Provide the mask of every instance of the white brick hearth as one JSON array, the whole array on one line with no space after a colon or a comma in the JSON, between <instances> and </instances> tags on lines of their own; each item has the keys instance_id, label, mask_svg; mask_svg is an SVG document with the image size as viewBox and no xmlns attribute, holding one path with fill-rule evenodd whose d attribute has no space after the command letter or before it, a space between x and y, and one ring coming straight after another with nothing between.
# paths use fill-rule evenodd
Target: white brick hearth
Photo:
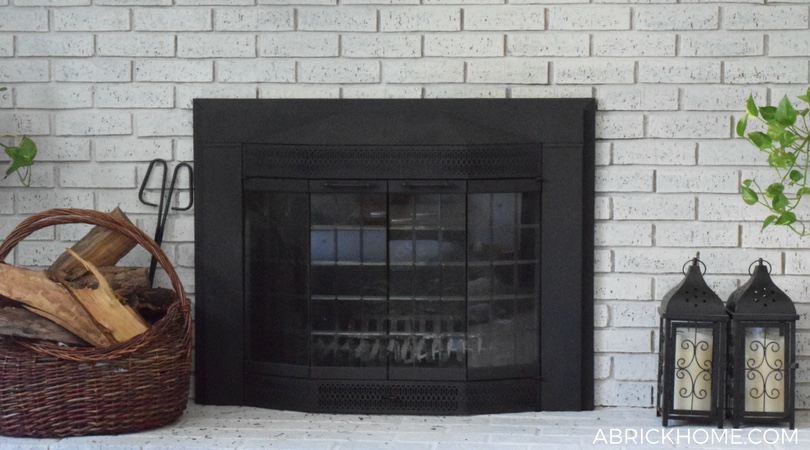
<instances>
[{"instance_id":1,"label":"white brick hearth","mask_svg":"<svg viewBox=\"0 0 810 450\"><path fill-rule=\"evenodd\" d=\"M149 160L158 157L176 161L192 161L192 99L199 97L277 98L593 97L598 99L596 201L596 404L605 407L642 407L576 415L551 413L439 420L447 443L481 431L488 437L472 441L484 447L495 441L526 449L559 424L581 440L593 437L575 427L579 419L594 425L602 413L652 426L659 299L681 278L681 266L698 251L708 267L707 280L723 299L746 279L748 263L762 256L774 265L774 279L799 305L797 407L810 409L810 240L802 240L781 229L759 230L764 211L746 207L737 193L740 181L768 169L753 147L733 137L733 126L751 92L760 104L803 94L810 83L810 0L759 1L755 0L307 0L0 0L0 85L10 89L0 94L0 133L29 134L40 146L31 189L20 188L15 175L0 181L0 239L29 213L57 206L109 210L118 205L151 234L156 211L137 202L137 192ZM274 435L271 413L245 413L250 430L241 435L218 422L220 414L194 407L179 426L155 434L173 442L175 430L195 435L203 443L208 435L242 444L258 434ZM190 293L194 293L193 212L171 215L163 245ZM77 226L42 231L21 244L8 262L26 266L46 265L82 233ZM403 424L418 448L431 448L435 433L416 418L354 419L353 425L329 425L327 432L341 434L374 423L367 431L383 440ZM329 438L311 448L364 448L363 439ZM146 252L135 252L123 263L147 265ZM291 423L322 420L290 413L279 420ZM505 431L485 434L489 425Z\"/></svg>"}]
</instances>

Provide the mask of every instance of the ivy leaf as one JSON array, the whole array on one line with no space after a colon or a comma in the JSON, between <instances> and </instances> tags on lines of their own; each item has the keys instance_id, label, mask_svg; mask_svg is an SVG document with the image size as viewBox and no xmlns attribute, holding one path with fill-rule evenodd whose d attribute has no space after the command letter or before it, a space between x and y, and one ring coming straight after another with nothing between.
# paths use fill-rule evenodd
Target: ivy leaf
<instances>
[{"instance_id":1,"label":"ivy leaf","mask_svg":"<svg viewBox=\"0 0 810 450\"><path fill-rule=\"evenodd\" d=\"M794 124L796 120L797 116L796 111L786 95L785 95L778 105L775 115L775 119L781 124L786 126L790 126Z\"/></svg>"},{"instance_id":2,"label":"ivy leaf","mask_svg":"<svg viewBox=\"0 0 810 450\"><path fill-rule=\"evenodd\" d=\"M764 133L760 132L753 132L748 134L748 137L755 146L762 150L764 150L772 147L772 141L771 137Z\"/></svg>"},{"instance_id":3,"label":"ivy leaf","mask_svg":"<svg viewBox=\"0 0 810 450\"><path fill-rule=\"evenodd\" d=\"M789 173L789 177L793 183L797 183L798 182L804 178L804 176L801 171L796 170L793 170Z\"/></svg>"},{"instance_id":4,"label":"ivy leaf","mask_svg":"<svg viewBox=\"0 0 810 450\"><path fill-rule=\"evenodd\" d=\"M778 225L789 225L797 221L796 215L792 212L789 211L784 213L779 216L779 218L774 222Z\"/></svg>"},{"instance_id":5,"label":"ivy leaf","mask_svg":"<svg viewBox=\"0 0 810 450\"><path fill-rule=\"evenodd\" d=\"M761 115L763 120L768 121L770 121L774 119L776 112L777 107L769 106L764 106L758 109Z\"/></svg>"},{"instance_id":6,"label":"ivy leaf","mask_svg":"<svg viewBox=\"0 0 810 450\"><path fill-rule=\"evenodd\" d=\"M759 116L758 109L756 106L754 99L752 94L750 94L747 100L746 105L746 110L748 114L754 117L758 117Z\"/></svg>"},{"instance_id":7,"label":"ivy leaf","mask_svg":"<svg viewBox=\"0 0 810 450\"><path fill-rule=\"evenodd\" d=\"M778 219L778 216L774 215L769 215L763 222L763 224L761 230L763 230L768 226Z\"/></svg>"},{"instance_id":8,"label":"ivy leaf","mask_svg":"<svg viewBox=\"0 0 810 450\"><path fill-rule=\"evenodd\" d=\"M17 147L10 146L5 148L5 151L11 159L11 164L5 174L5 178L21 168L31 166L33 165L37 150L35 143L30 139L24 136Z\"/></svg>"},{"instance_id":9,"label":"ivy leaf","mask_svg":"<svg viewBox=\"0 0 810 450\"><path fill-rule=\"evenodd\" d=\"M738 137L742 137L745 135L745 131L747 127L748 117L750 116L746 115L745 114L738 122L736 126L736 133Z\"/></svg>"},{"instance_id":10,"label":"ivy leaf","mask_svg":"<svg viewBox=\"0 0 810 450\"><path fill-rule=\"evenodd\" d=\"M750 188L744 185L741 189L741 194L744 202L749 205L755 205L758 201L758 196L755 191Z\"/></svg>"}]
</instances>

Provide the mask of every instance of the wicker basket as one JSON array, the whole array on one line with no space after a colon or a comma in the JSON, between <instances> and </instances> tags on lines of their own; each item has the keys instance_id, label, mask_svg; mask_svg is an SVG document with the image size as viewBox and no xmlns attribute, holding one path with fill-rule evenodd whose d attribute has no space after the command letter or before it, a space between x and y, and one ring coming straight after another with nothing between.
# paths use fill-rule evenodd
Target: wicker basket
<instances>
[{"instance_id":1,"label":"wicker basket","mask_svg":"<svg viewBox=\"0 0 810 450\"><path fill-rule=\"evenodd\" d=\"M0 434L10 436L43 437L60 437L99 434L121 434L159 427L172 423L181 416L187 404L190 380L191 338L192 327L189 302L174 269L158 245L135 226L111 215L89 210L67 209L52 209L32 216L21 222L0 245L0 262L22 240L36 230L53 225L81 223L96 225L115 230L129 237L155 256L168 275L178 298L165 315L146 332L128 341L105 348L75 347L18 338L0 337Z\"/></svg>"}]
</instances>

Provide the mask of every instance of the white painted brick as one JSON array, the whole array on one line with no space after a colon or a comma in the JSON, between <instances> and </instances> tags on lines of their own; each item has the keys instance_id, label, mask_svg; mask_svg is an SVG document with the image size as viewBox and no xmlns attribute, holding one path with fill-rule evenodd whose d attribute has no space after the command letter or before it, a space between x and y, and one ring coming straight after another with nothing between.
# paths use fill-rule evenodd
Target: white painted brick
<instances>
[{"instance_id":1,"label":"white painted brick","mask_svg":"<svg viewBox=\"0 0 810 450\"><path fill-rule=\"evenodd\" d=\"M302 8L298 10L297 29L305 31L340 31L373 32L377 30L377 14L376 9L362 6L357 7L334 8Z\"/></svg>"},{"instance_id":2,"label":"white painted brick","mask_svg":"<svg viewBox=\"0 0 810 450\"><path fill-rule=\"evenodd\" d=\"M420 60L416 61L384 61L382 65L383 80L390 83L460 83L464 81L464 63L461 61L445 60Z\"/></svg>"},{"instance_id":3,"label":"white painted brick","mask_svg":"<svg viewBox=\"0 0 810 450\"><path fill-rule=\"evenodd\" d=\"M14 35L0 35L0 57L11 57L14 53Z\"/></svg>"},{"instance_id":4,"label":"white painted brick","mask_svg":"<svg viewBox=\"0 0 810 450\"><path fill-rule=\"evenodd\" d=\"M64 207L87 209L93 209L94 205L93 192L86 190L51 190L28 189L17 192L15 201L17 212L23 214L30 214L53 208L66 208Z\"/></svg>"},{"instance_id":5,"label":"white painted brick","mask_svg":"<svg viewBox=\"0 0 810 450\"><path fill-rule=\"evenodd\" d=\"M340 4L343 5L418 5L422 2L419 0L341 0ZM425 4L430 4L430 1L426 1ZM285 1L287 0L280 0Z\"/></svg>"},{"instance_id":6,"label":"white painted brick","mask_svg":"<svg viewBox=\"0 0 810 450\"><path fill-rule=\"evenodd\" d=\"M50 125L49 114L46 112L10 112L0 111L0 122L3 130L13 130L15 134L26 135L31 136L48 134L50 131Z\"/></svg>"},{"instance_id":7,"label":"white painted brick","mask_svg":"<svg viewBox=\"0 0 810 450\"><path fill-rule=\"evenodd\" d=\"M513 86L509 88L512 98L588 98L592 97L592 88L585 86L555 86Z\"/></svg>"},{"instance_id":8,"label":"white painted brick","mask_svg":"<svg viewBox=\"0 0 810 450\"><path fill-rule=\"evenodd\" d=\"M209 6L236 6L240 5L245 6L250 6L254 5L256 0L175 0L176 5L181 5L198 6L202 5ZM266 1L259 0L259 4L269 3ZM115 0L108 0L113 1Z\"/></svg>"},{"instance_id":9,"label":"white painted brick","mask_svg":"<svg viewBox=\"0 0 810 450\"><path fill-rule=\"evenodd\" d=\"M636 29L643 30L717 30L719 25L719 8L715 6L677 5L657 5L653 6L637 6L634 10L635 14L634 23Z\"/></svg>"},{"instance_id":10,"label":"white painted brick","mask_svg":"<svg viewBox=\"0 0 810 450\"><path fill-rule=\"evenodd\" d=\"M43 82L49 80L49 65L47 60L27 59L21 60L15 59L11 60L3 61L3 70L0 70L0 82L4 83L13 82Z\"/></svg>"},{"instance_id":11,"label":"white painted brick","mask_svg":"<svg viewBox=\"0 0 810 450\"><path fill-rule=\"evenodd\" d=\"M0 108L10 108L13 106L12 101L12 91L10 90L0 91Z\"/></svg>"},{"instance_id":12,"label":"white painted brick","mask_svg":"<svg viewBox=\"0 0 810 450\"><path fill-rule=\"evenodd\" d=\"M30 32L41 32L48 31L48 10L40 8L35 9L27 8L4 8L3 14L3 18L0 22L0 32L11 32L15 31Z\"/></svg>"},{"instance_id":13,"label":"white painted brick","mask_svg":"<svg viewBox=\"0 0 810 450\"><path fill-rule=\"evenodd\" d=\"M735 193L739 191L738 178L738 171L734 169L718 168L697 168L687 171L674 168L661 168L656 171L656 191L663 193L694 192L721 193Z\"/></svg>"},{"instance_id":14,"label":"white painted brick","mask_svg":"<svg viewBox=\"0 0 810 450\"><path fill-rule=\"evenodd\" d=\"M196 98L238 98L253 99L257 98L257 89L252 85L248 85L238 84L234 85L224 84L208 84L204 85L183 85L177 86L177 107L182 108L189 109L193 108L193 100Z\"/></svg>"},{"instance_id":15,"label":"white painted brick","mask_svg":"<svg viewBox=\"0 0 810 450\"><path fill-rule=\"evenodd\" d=\"M430 34L424 36L424 52L425 56L454 57L490 57L503 56L504 52L504 34L477 33L465 33L461 34L453 33L445 33L443 34Z\"/></svg>"},{"instance_id":16,"label":"white painted brick","mask_svg":"<svg viewBox=\"0 0 810 450\"><path fill-rule=\"evenodd\" d=\"M666 114L662 113L648 116L648 136L658 138L689 138L693 139L710 138L731 138L731 115L717 113Z\"/></svg>"},{"instance_id":17,"label":"white painted brick","mask_svg":"<svg viewBox=\"0 0 810 450\"><path fill-rule=\"evenodd\" d=\"M767 83L808 83L808 60L804 59L763 59L739 61L735 60L724 62L724 75L726 83L756 84Z\"/></svg>"},{"instance_id":18,"label":"white painted brick","mask_svg":"<svg viewBox=\"0 0 810 450\"><path fill-rule=\"evenodd\" d=\"M117 84L97 86L95 90L95 102L97 107L102 108L170 108L174 106L174 87L170 85L154 84L142 84L140 83L123 85Z\"/></svg>"},{"instance_id":19,"label":"white painted brick","mask_svg":"<svg viewBox=\"0 0 810 450\"><path fill-rule=\"evenodd\" d=\"M69 246L62 242L44 242L40 241L32 242L23 241L16 247L17 251L17 264L21 266L36 268L50 266L65 250Z\"/></svg>"},{"instance_id":20,"label":"white painted brick","mask_svg":"<svg viewBox=\"0 0 810 450\"><path fill-rule=\"evenodd\" d=\"M118 161L114 163L104 164L64 164L60 166L59 177L61 186L73 188L136 188L135 165Z\"/></svg>"},{"instance_id":21,"label":"white painted brick","mask_svg":"<svg viewBox=\"0 0 810 450\"><path fill-rule=\"evenodd\" d=\"M610 250L602 249L596 249L594 252L594 273L608 273L612 271L612 253Z\"/></svg>"},{"instance_id":22,"label":"white painted brick","mask_svg":"<svg viewBox=\"0 0 810 450\"><path fill-rule=\"evenodd\" d=\"M411 86L383 85L377 86L363 85L357 86L347 86L342 88L342 98L422 98L422 88L417 86Z\"/></svg>"},{"instance_id":23,"label":"white painted brick","mask_svg":"<svg viewBox=\"0 0 810 450\"><path fill-rule=\"evenodd\" d=\"M538 6L510 6L473 6L464 8L463 28L467 30L503 31L522 30L545 30L545 9L542 5Z\"/></svg>"},{"instance_id":24,"label":"white painted brick","mask_svg":"<svg viewBox=\"0 0 810 450\"><path fill-rule=\"evenodd\" d=\"M429 8L417 8L399 7L385 8L380 11L380 31L389 32L434 31L459 31L461 28L461 9L454 7L444 7L438 6Z\"/></svg>"},{"instance_id":25,"label":"white painted brick","mask_svg":"<svg viewBox=\"0 0 810 450\"><path fill-rule=\"evenodd\" d=\"M611 313L611 323L612 327L621 328L635 328L640 327L657 328L659 323L658 318L659 318L657 310L658 302L615 302L610 305Z\"/></svg>"},{"instance_id":26,"label":"white painted brick","mask_svg":"<svg viewBox=\"0 0 810 450\"><path fill-rule=\"evenodd\" d=\"M606 166L611 164L611 153L612 143L609 141L601 140L597 142L596 141L594 151L595 155L594 162L597 167L602 166Z\"/></svg>"},{"instance_id":27,"label":"white painted brick","mask_svg":"<svg viewBox=\"0 0 810 450\"><path fill-rule=\"evenodd\" d=\"M103 162L126 161L150 161L156 158L160 158L166 160L172 160L172 143L171 139L141 139L133 140L117 138L113 139L99 139L95 141L94 148L95 160Z\"/></svg>"},{"instance_id":28,"label":"white painted brick","mask_svg":"<svg viewBox=\"0 0 810 450\"><path fill-rule=\"evenodd\" d=\"M49 161L53 162L64 161L86 161L90 160L90 140L86 138L39 137L36 139L37 149L37 161Z\"/></svg>"},{"instance_id":29,"label":"white painted brick","mask_svg":"<svg viewBox=\"0 0 810 450\"><path fill-rule=\"evenodd\" d=\"M651 224L641 223L606 222L608 223L597 223L595 226L595 245L611 247L620 246L652 246L652 228Z\"/></svg>"},{"instance_id":30,"label":"white painted brick","mask_svg":"<svg viewBox=\"0 0 810 450\"><path fill-rule=\"evenodd\" d=\"M644 355L622 355L614 358L614 377L616 380L629 381L657 381L658 354L646 354ZM657 322L653 325L657 327Z\"/></svg>"},{"instance_id":31,"label":"white painted brick","mask_svg":"<svg viewBox=\"0 0 810 450\"><path fill-rule=\"evenodd\" d=\"M47 6L51 7L64 6L89 6L93 0L15 0L14 3L17 6ZM8 0L6 0L6 4L8 4Z\"/></svg>"},{"instance_id":32,"label":"white painted brick","mask_svg":"<svg viewBox=\"0 0 810 450\"><path fill-rule=\"evenodd\" d=\"M548 30L629 30L631 22L631 8L622 6L557 6L548 8Z\"/></svg>"},{"instance_id":33,"label":"white painted brick","mask_svg":"<svg viewBox=\"0 0 810 450\"><path fill-rule=\"evenodd\" d=\"M676 35L669 33L640 33L613 32L609 33L595 33L593 36L593 56L640 56L644 57L665 56L675 56L676 48Z\"/></svg>"},{"instance_id":34,"label":"white painted brick","mask_svg":"<svg viewBox=\"0 0 810 450\"><path fill-rule=\"evenodd\" d=\"M642 407L648 408L654 405L653 399L655 384L651 382L641 382L604 380L595 383L595 404L598 406L611 406Z\"/></svg>"},{"instance_id":35,"label":"white painted brick","mask_svg":"<svg viewBox=\"0 0 810 450\"><path fill-rule=\"evenodd\" d=\"M588 56L590 49L590 35L585 33L546 32L544 33L510 33L506 37L507 54L511 56Z\"/></svg>"},{"instance_id":36,"label":"white painted brick","mask_svg":"<svg viewBox=\"0 0 810 450\"><path fill-rule=\"evenodd\" d=\"M79 8L57 8L53 10L53 29L56 31L124 31L130 29L129 10L122 8L108 8L102 7L86 8L83 7Z\"/></svg>"},{"instance_id":37,"label":"white painted brick","mask_svg":"<svg viewBox=\"0 0 810 450\"><path fill-rule=\"evenodd\" d=\"M810 270L810 252L803 250L796 251L785 251L785 273L789 274L805 276Z\"/></svg>"},{"instance_id":38,"label":"white painted brick","mask_svg":"<svg viewBox=\"0 0 810 450\"><path fill-rule=\"evenodd\" d=\"M763 6L741 5L731 5L723 8L723 20L724 28L731 30L745 30L804 29L808 29L808 7L799 5L793 6L772 4Z\"/></svg>"},{"instance_id":39,"label":"white painted brick","mask_svg":"<svg viewBox=\"0 0 810 450\"><path fill-rule=\"evenodd\" d=\"M285 5L293 5L297 6L302 5L329 5L333 6L337 4L337 0L256 0L256 3L260 5L270 5L274 6ZM254 1L250 0L244 0L252 5ZM194 1L192 0L186 0L189 1Z\"/></svg>"},{"instance_id":40,"label":"white painted brick","mask_svg":"<svg viewBox=\"0 0 810 450\"><path fill-rule=\"evenodd\" d=\"M736 247L739 242L739 232L738 225L734 223L710 223L702 222L672 223L660 222L655 225L655 245L662 247L684 247L691 248L714 247Z\"/></svg>"},{"instance_id":41,"label":"white painted brick","mask_svg":"<svg viewBox=\"0 0 810 450\"><path fill-rule=\"evenodd\" d=\"M467 63L467 83L490 83L497 84L501 83L520 84L548 84L548 63L544 61L532 60L511 60L496 59L498 60L472 60Z\"/></svg>"},{"instance_id":42,"label":"white painted brick","mask_svg":"<svg viewBox=\"0 0 810 450\"><path fill-rule=\"evenodd\" d=\"M764 54L764 33L739 33L727 32L721 33L713 32L681 33L679 44L679 55L684 56L711 57L734 56L758 56Z\"/></svg>"},{"instance_id":43,"label":"white painted brick","mask_svg":"<svg viewBox=\"0 0 810 450\"><path fill-rule=\"evenodd\" d=\"M14 214L14 192L8 191L0 191L0 214ZM7 233L2 235L3 237L7 236ZM16 226L16 223L13 225Z\"/></svg>"},{"instance_id":44,"label":"white painted brick","mask_svg":"<svg viewBox=\"0 0 810 450\"><path fill-rule=\"evenodd\" d=\"M419 35L405 34L376 34L344 34L341 38L341 54L346 57L373 58L409 58L421 56L422 48L422 39Z\"/></svg>"},{"instance_id":45,"label":"white painted brick","mask_svg":"<svg viewBox=\"0 0 810 450\"><path fill-rule=\"evenodd\" d=\"M777 102L785 96L787 96L794 106L805 104L804 101L797 98L798 96L806 94L808 86L803 84L790 85L774 86L769 89L770 93L770 98Z\"/></svg>"},{"instance_id":46,"label":"white painted brick","mask_svg":"<svg viewBox=\"0 0 810 450\"><path fill-rule=\"evenodd\" d=\"M594 378L597 380L604 380L610 378L611 374L612 361L612 357L608 356L600 355L595 357L594 370Z\"/></svg>"},{"instance_id":47,"label":"white painted brick","mask_svg":"<svg viewBox=\"0 0 810 450\"><path fill-rule=\"evenodd\" d=\"M216 62L216 77L218 81L226 83L242 82L263 83L273 82L278 83L291 83L295 81L295 61L285 61L258 59L249 59L251 60L221 61Z\"/></svg>"},{"instance_id":48,"label":"white painted brick","mask_svg":"<svg viewBox=\"0 0 810 450\"><path fill-rule=\"evenodd\" d=\"M348 60L330 59L328 60L303 60L298 63L298 81L304 83L378 83L380 80L380 63L376 61L360 61Z\"/></svg>"},{"instance_id":49,"label":"white painted brick","mask_svg":"<svg viewBox=\"0 0 810 450\"><path fill-rule=\"evenodd\" d=\"M329 86L307 85L293 84L295 85L282 85L270 86L264 85L259 87L259 98L340 98L340 87L336 86Z\"/></svg>"},{"instance_id":50,"label":"white painted brick","mask_svg":"<svg viewBox=\"0 0 810 450\"><path fill-rule=\"evenodd\" d=\"M651 168L628 167L616 166L597 167L596 174L595 188L596 192L653 192L654 173Z\"/></svg>"},{"instance_id":51,"label":"white painted brick","mask_svg":"<svg viewBox=\"0 0 810 450\"><path fill-rule=\"evenodd\" d=\"M231 31L290 31L294 30L294 10L291 8L275 9L261 9L257 8L253 9L239 8L224 8L222 9L216 9L214 13L214 25L216 30Z\"/></svg>"},{"instance_id":52,"label":"white painted brick","mask_svg":"<svg viewBox=\"0 0 810 450\"><path fill-rule=\"evenodd\" d=\"M702 110L707 111L744 111L746 102L749 95L753 95L758 104L764 104L767 95L767 91L765 87L740 86L685 86L683 89L682 104L683 109L694 111Z\"/></svg>"},{"instance_id":53,"label":"white painted brick","mask_svg":"<svg viewBox=\"0 0 810 450\"><path fill-rule=\"evenodd\" d=\"M95 0L95 4L99 5L110 6L168 6L172 5L171 0ZM176 3L182 4L182 0L180 0ZM203 2L201 0L198 4Z\"/></svg>"},{"instance_id":54,"label":"white painted brick","mask_svg":"<svg viewBox=\"0 0 810 450\"><path fill-rule=\"evenodd\" d=\"M644 250L627 248L616 250L616 272L622 272L637 273L641 272L667 274L679 273L685 261L694 254L694 250L674 249L659 249L654 253ZM781 261L781 256L778 251L757 249L745 249L703 248L699 249L701 253L701 260L706 263L710 274L736 274L745 273L750 262L762 257L770 261Z\"/></svg>"},{"instance_id":55,"label":"white painted brick","mask_svg":"<svg viewBox=\"0 0 810 450\"><path fill-rule=\"evenodd\" d=\"M53 76L55 81L74 82L126 82L131 80L131 64L129 60L117 59L97 59L56 59L52 61Z\"/></svg>"},{"instance_id":56,"label":"white painted brick","mask_svg":"<svg viewBox=\"0 0 810 450\"><path fill-rule=\"evenodd\" d=\"M424 98L506 98L506 89L502 87L493 87L476 85L462 84L450 85L426 86L424 89Z\"/></svg>"},{"instance_id":57,"label":"white painted brick","mask_svg":"<svg viewBox=\"0 0 810 450\"><path fill-rule=\"evenodd\" d=\"M666 195L658 194L628 194L626 195L613 195L613 219L618 220L695 220L696 200L693 195L671 194Z\"/></svg>"},{"instance_id":58,"label":"white painted brick","mask_svg":"<svg viewBox=\"0 0 810 450\"><path fill-rule=\"evenodd\" d=\"M643 301L652 299L653 294L652 289L653 284L652 280L649 276L626 274L609 273L611 274L597 275L594 279L594 293L595 299L602 300L636 300Z\"/></svg>"},{"instance_id":59,"label":"white painted brick","mask_svg":"<svg viewBox=\"0 0 810 450\"><path fill-rule=\"evenodd\" d=\"M698 210L698 219L702 221L754 221L763 219L764 210L759 207L749 206L743 203L739 194L727 194L707 195L705 194L700 196L700 202Z\"/></svg>"},{"instance_id":60,"label":"white painted brick","mask_svg":"<svg viewBox=\"0 0 810 450\"><path fill-rule=\"evenodd\" d=\"M92 107L93 101L92 86L87 85L53 84L45 85L24 85L16 87L16 107L21 108L44 109L60 109L83 108Z\"/></svg>"},{"instance_id":61,"label":"white painted brick","mask_svg":"<svg viewBox=\"0 0 810 450\"><path fill-rule=\"evenodd\" d=\"M103 113L87 112L63 112L55 115L55 133L61 135L86 136L117 135L128 135L132 133L132 117L130 113L126 112L114 112L108 111Z\"/></svg>"},{"instance_id":62,"label":"white painted brick","mask_svg":"<svg viewBox=\"0 0 810 450\"><path fill-rule=\"evenodd\" d=\"M652 335L651 331L642 329L596 329L594 335L594 348L596 353L646 353L652 351Z\"/></svg>"},{"instance_id":63,"label":"white painted brick","mask_svg":"<svg viewBox=\"0 0 810 450\"><path fill-rule=\"evenodd\" d=\"M262 56L273 57L327 57L339 55L339 35L332 33L285 33L276 33L264 34L259 37L259 54Z\"/></svg>"},{"instance_id":64,"label":"white painted brick","mask_svg":"<svg viewBox=\"0 0 810 450\"><path fill-rule=\"evenodd\" d=\"M644 116L641 114L617 114L598 114L596 118L596 139L627 139L640 138L644 136Z\"/></svg>"},{"instance_id":65,"label":"white painted brick","mask_svg":"<svg viewBox=\"0 0 810 450\"><path fill-rule=\"evenodd\" d=\"M554 62L554 80L559 84L633 84L635 76L635 63L632 61L617 59L590 59L586 60L562 60Z\"/></svg>"},{"instance_id":66,"label":"white painted brick","mask_svg":"<svg viewBox=\"0 0 810 450\"><path fill-rule=\"evenodd\" d=\"M176 264L181 267L194 267L195 248L193 244L182 244L177 246L177 255Z\"/></svg>"},{"instance_id":67,"label":"white painted brick","mask_svg":"<svg viewBox=\"0 0 810 450\"><path fill-rule=\"evenodd\" d=\"M718 61L689 59L691 60L643 60L639 62L639 82L644 83L719 83L721 80L721 63Z\"/></svg>"},{"instance_id":68,"label":"white painted brick","mask_svg":"<svg viewBox=\"0 0 810 450\"><path fill-rule=\"evenodd\" d=\"M645 110L649 111L658 110L678 110L678 88L669 86L649 86L637 87L623 86L619 87L607 86L600 86L595 89L599 111L620 111L624 110L633 111Z\"/></svg>"},{"instance_id":69,"label":"white painted brick","mask_svg":"<svg viewBox=\"0 0 810 450\"><path fill-rule=\"evenodd\" d=\"M190 8L175 7L171 8L135 8L132 13L133 21L133 29L141 31L207 31L212 29L212 13L210 9L202 8Z\"/></svg>"},{"instance_id":70,"label":"white painted brick","mask_svg":"<svg viewBox=\"0 0 810 450\"><path fill-rule=\"evenodd\" d=\"M767 157L747 141L740 138L730 140L711 140L703 141L698 144L698 160L699 164L704 166L711 165L727 165L731 166L752 165L762 165Z\"/></svg>"},{"instance_id":71,"label":"white painted brick","mask_svg":"<svg viewBox=\"0 0 810 450\"><path fill-rule=\"evenodd\" d=\"M192 110L171 110L169 111L159 111L147 113L136 113L135 119L137 126L137 136L142 137L183 136L192 136Z\"/></svg>"},{"instance_id":72,"label":"white painted brick","mask_svg":"<svg viewBox=\"0 0 810 450\"><path fill-rule=\"evenodd\" d=\"M94 51L94 40L92 35L84 34L62 34L58 35L22 34L16 37L17 54L20 56L50 56L79 57L92 56Z\"/></svg>"},{"instance_id":73,"label":"white painted brick","mask_svg":"<svg viewBox=\"0 0 810 450\"><path fill-rule=\"evenodd\" d=\"M768 34L769 38L768 43L768 56L806 56L810 55L810 33L806 31L796 31L778 32L770 31Z\"/></svg>"},{"instance_id":74,"label":"white painted brick","mask_svg":"<svg viewBox=\"0 0 810 450\"><path fill-rule=\"evenodd\" d=\"M802 238L785 226L772 225L762 230L762 221L771 213L760 207L761 216L759 221L754 223L743 223L741 232L742 238L742 246L761 249L766 248L772 249L807 248L806 238ZM779 260L773 260L770 262L777 264ZM742 199L737 200L742 204Z\"/></svg>"},{"instance_id":75,"label":"white painted brick","mask_svg":"<svg viewBox=\"0 0 810 450\"><path fill-rule=\"evenodd\" d=\"M177 139L173 139L175 148L175 159L178 161L193 161L193 139L185 139L179 138Z\"/></svg>"},{"instance_id":76,"label":"white painted brick","mask_svg":"<svg viewBox=\"0 0 810 450\"><path fill-rule=\"evenodd\" d=\"M189 58L256 57L256 39L254 35L248 34L205 33L205 34L192 33L190 34L179 34L177 37L177 56L183 58Z\"/></svg>"},{"instance_id":77,"label":"white painted brick","mask_svg":"<svg viewBox=\"0 0 810 450\"><path fill-rule=\"evenodd\" d=\"M209 61L160 59L148 60L135 61L134 68L134 76L136 81L171 82L209 82L213 80L213 62Z\"/></svg>"},{"instance_id":78,"label":"white painted brick","mask_svg":"<svg viewBox=\"0 0 810 450\"><path fill-rule=\"evenodd\" d=\"M135 34L129 33L101 33L96 36L96 50L98 55L103 56L153 57L167 57L175 55L175 39L173 35L163 34L139 33Z\"/></svg>"},{"instance_id":79,"label":"white painted brick","mask_svg":"<svg viewBox=\"0 0 810 450\"><path fill-rule=\"evenodd\" d=\"M30 174L31 178L30 185L37 188L51 188L55 187L54 168L53 164L38 162L31 168ZM15 174L11 174L7 177L3 176L0 180L0 187L12 187L16 188L21 186L21 182L19 173ZM7 161L2 160L4 167L6 162ZM5 155L3 157L5 160Z\"/></svg>"},{"instance_id":80,"label":"white painted brick","mask_svg":"<svg viewBox=\"0 0 810 450\"><path fill-rule=\"evenodd\" d=\"M602 197L597 196L595 199L594 211L596 220L607 220L612 218L612 199L606 196Z\"/></svg>"}]
</instances>

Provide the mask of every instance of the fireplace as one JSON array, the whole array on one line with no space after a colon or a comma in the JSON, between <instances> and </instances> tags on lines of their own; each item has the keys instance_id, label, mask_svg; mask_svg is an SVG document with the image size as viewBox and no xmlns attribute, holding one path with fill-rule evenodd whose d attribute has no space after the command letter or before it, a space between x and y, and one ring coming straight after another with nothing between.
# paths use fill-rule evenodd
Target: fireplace
<instances>
[{"instance_id":1,"label":"fireplace","mask_svg":"<svg viewBox=\"0 0 810 450\"><path fill-rule=\"evenodd\" d=\"M592 99L264 100L197 99L194 103L194 142L196 181L196 399L199 403L242 405L333 413L464 414L543 410L593 409L593 208L595 103Z\"/></svg>"}]
</instances>

